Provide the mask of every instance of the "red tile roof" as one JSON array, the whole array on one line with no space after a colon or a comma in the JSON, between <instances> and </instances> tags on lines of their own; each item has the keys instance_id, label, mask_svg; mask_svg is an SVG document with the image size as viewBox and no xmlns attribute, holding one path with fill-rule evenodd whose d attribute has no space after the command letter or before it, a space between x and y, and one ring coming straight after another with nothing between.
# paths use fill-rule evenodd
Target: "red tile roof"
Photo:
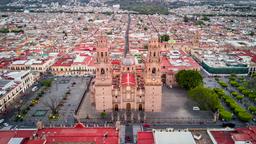
<instances>
[{"instance_id":1,"label":"red tile roof","mask_svg":"<svg viewBox=\"0 0 256 144\"><path fill-rule=\"evenodd\" d=\"M230 132L231 131L211 131L211 133L213 136L215 140L218 144L234 144L234 142L231 137Z\"/></svg>"},{"instance_id":2,"label":"red tile roof","mask_svg":"<svg viewBox=\"0 0 256 144\"><path fill-rule=\"evenodd\" d=\"M53 66L71 66L72 62L73 64L73 59L71 58L62 58L60 59L53 64Z\"/></svg>"},{"instance_id":3,"label":"red tile roof","mask_svg":"<svg viewBox=\"0 0 256 144\"><path fill-rule=\"evenodd\" d=\"M118 144L119 142L119 132L114 128L107 128L103 127L91 128L86 127L82 124L78 123L80 124L76 124L74 128L47 128L36 130L20 130L0 131L0 144L7 144L11 138L22 138L26 139L23 144L44 144L45 140L47 144L49 144L67 142L73 143L80 142L93 142L96 144ZM33 137L33 133L34 134L36 135L36 139L32 140L29 138Z\"/></svg>"},{"instance_id":4,"label":"red tile roof","mask_svg":"<svg viewBox=\"0 0 256 144\"><path fill-rule=\"evenodd\" d=\"M47 143L51 143L56 142L54 143L61 142L95 142L96 144L100 144L105 142L105 144L118 144L118 131L115 130L115 128L83 128L79 126L80 127L74 128L49 128L40 130L39 129L37 133L39 137L40 136L47 135ZM105 137L103 136L106 135Z\"/></svg>"},{"instance_id":5,"label":"red tile roof","mask_svg":"<svg viewBox=\"0 0 256 144\"><path fill-rule=\"evenodd\" d=\"M234 141L245 141L250 139L250 136L247 134L238 134L232 133L231 135Z\"/></svg>"},{"instance_id":6,"label":"red tile roof","mask_svg":"<svg viewBox=\"0 0 256 144\"><path fill-rule=\"evenodd\" d=\"M234 144L235 141L249 141L253 144L256 144L256 126L252 126L254 127L238 128L232 131L210 131L217 143L224 144Z\"/></svg>"},{"instance_id":7,"label":"red tile roof","mask_svg":"<svg viewBox=\"0 0 256 144\"><path fill-rule=\"evenodd\" d=\"M15 131L0 131L0 144L7 144L11 138L28 138L33 135L33 133L36 131L34 130L19 130Z\"/></svg>"},{"instance_id":8,"label":"red tile roof","mask_svg":"<svg viewBox=\"0 0 256 144\"><path fill-rule=\"evenodd\" d=\"M154 142L153 133L151 132L138 132L137 139L137 144L154 144Z\"/></svg>"},{"instance_id":9,"label":"red tile roof","mask_svg":"<svg viewBox=\"0 0 256 144\"><path fill-rule=\"evenodd\" d=\"M121 84L124 85L129 85L133 86L136 85L135 76L135 74L131 73L124 73L123 75L122 73L121 80Z\"/></svg>"}]
</instances>

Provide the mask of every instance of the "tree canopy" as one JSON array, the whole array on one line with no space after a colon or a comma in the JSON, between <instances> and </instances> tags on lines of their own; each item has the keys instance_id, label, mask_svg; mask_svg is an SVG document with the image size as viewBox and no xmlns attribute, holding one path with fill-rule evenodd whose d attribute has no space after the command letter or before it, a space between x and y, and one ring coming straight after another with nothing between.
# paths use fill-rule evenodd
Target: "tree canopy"
<instances>
[{"instance_id":1,"label":"tree canopy","mask_svg":"<svg viewBox=\"0 0 256 144\"><path fill-rule=\"evenodd\" d=\"M165 34L160 36L160 41L162 42L166 42L170 40L170 39L169 35Z\"/></svg>"},{"instance_id":2,"label":"tree canopy","mask_svg":"<svg viewBox=\"0 0 256 144\"><path fill-rule=\"evenodd\" d=\"M197 102L197 103L200 108L200 109L205 110L209 110L216 111L220 104L220 102L218 96L215 92L215 91L209 88L205 88L205 87L200 86L190 90L188 94L190 98Z\"/></svg>"},{"instance_id":3,"label":"tree canopy","mask_svg":"<svg viewBox=\"0 0 256 144\"><path fill-rule=\"evenodd\" d=\"M186 89L190 89L194 88L203 84L203 79L201 75L198 71L190 70L182 70L178 72L175 76L177 82L180 87L181 85L181 87Z\"/></svg>"}]
</instances>

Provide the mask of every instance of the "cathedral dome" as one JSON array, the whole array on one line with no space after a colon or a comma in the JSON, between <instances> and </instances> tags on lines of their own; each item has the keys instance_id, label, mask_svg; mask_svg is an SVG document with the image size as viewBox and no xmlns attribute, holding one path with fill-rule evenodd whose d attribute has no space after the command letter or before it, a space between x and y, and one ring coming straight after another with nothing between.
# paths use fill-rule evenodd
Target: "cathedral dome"
<instances>
[{"instance_id":1,"label":"cathedral dome","mask_svg":"<svg viewBox=\"0 0 256 144\"><path fill-rule=\"evenodd\" d=\"M123 59L122 63L123 65L128 66L134 65L135 61L134 63L134 57L130 56L132 55L128 55Z\"/></svg>"}]
</instances>

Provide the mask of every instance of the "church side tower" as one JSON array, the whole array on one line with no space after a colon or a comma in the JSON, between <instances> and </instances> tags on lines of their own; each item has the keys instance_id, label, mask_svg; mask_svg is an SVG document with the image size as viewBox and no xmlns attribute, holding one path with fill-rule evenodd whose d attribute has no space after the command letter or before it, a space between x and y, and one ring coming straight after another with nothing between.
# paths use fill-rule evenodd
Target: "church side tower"
<instances>
[{"instance_id":1,"label":"church side tower","mask_svg":"<svg viewBox=\"0 0 256 144\"><path fill-rule=\"evenodd\" d=\"M144 77L145 81L145 111L155 112L159 112L161 111L162 97L162 90L161 71L161 57L160 55L161 47L160 47L158 39L153 39L152 41L151 39L148 45L148 52L145 65L145 73Z\"/></svg>"},{"instance_id":2,"label":"church side tower","mask_svg":"<svg viewBox=\"0 0 256 144\"><path fill-rule=\"evenodd\" d=\"M95 88L95 98L96 110L99 111L111 111L113 106L112 105L112 79L111 64L109 58L109 48L107 40L107 38L101 36L97 42L96 47L97 45L96 52L96 69Z\"/></svg>"}]
</instances>

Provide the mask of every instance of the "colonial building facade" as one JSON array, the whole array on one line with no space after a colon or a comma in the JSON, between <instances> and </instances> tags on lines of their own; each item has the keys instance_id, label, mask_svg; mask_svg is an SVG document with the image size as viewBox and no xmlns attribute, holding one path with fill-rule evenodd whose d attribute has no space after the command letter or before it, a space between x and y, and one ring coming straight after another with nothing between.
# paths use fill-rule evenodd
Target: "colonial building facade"
<instances>
[{"instance_id":1,"label":"colonial building facade","mask_svg":"<svg viewBox=\"0 0 256 144\"><path fill-rule=\"evenodd\" d=\"M97 43L96 54L96 65L95 63L96 71L96 76L94 86L94 91L92 97L94 103L95 103L97 111L107 111L130 110L136 110L154 112L161 112L162 92L161 69L161 60L160 53L161 49L159 43L157 39L151 40L148 45L148 53L144 60L143 64L139 65L135 63L135 58L128 53L124 55L124 57L120 59L120 63L114 64L112 59L110 57L110 52L107 40L105 37L101 37Z\"/></svg>"}]
</instances>

